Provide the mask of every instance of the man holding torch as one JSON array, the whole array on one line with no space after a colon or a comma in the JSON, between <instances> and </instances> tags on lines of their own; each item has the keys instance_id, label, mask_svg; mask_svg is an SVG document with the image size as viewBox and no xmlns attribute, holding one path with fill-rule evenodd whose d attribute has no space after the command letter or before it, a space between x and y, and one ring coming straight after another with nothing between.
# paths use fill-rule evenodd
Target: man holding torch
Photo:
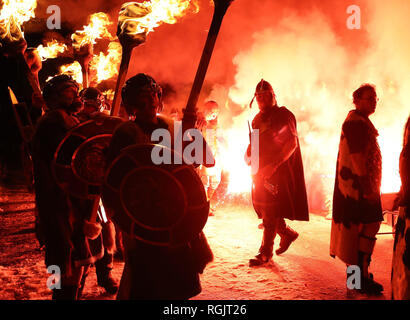
<instances>
[{"instance_id":1,"label":"man holding torch","mask_svg":"<svg viewBox=\"0 0 410 320\"><path fill-rule=\"evenodd\" d=\"M301 153L296 128L296 120L293 114L284 107L278 107L275 94L271 85L263 79L257 85L254 98L256 98L260 111L252 121L252 128L259 130L259 152L258 157L259 169L253 179L252 199L254 208L263 220L264 229L262 243L257 256L248 262L251 267L266 264L272 257L274 240L277 233L281 237L280 246L276 251L277 255L284 253L298 236L297 232L286 226L285 219L304 221L309 221L309 214ZM251 145L249 145L245 159L249 159L248 164L255 158L251 156Z\"/></svg>"}]
</instances>

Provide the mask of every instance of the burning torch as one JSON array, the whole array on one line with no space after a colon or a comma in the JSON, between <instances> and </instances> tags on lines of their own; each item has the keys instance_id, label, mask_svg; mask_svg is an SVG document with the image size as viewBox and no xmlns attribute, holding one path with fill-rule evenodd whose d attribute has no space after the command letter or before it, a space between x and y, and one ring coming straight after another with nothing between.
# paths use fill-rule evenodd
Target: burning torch
<instances>
[{"instance_id":1,"label":"burning torch","mask_svg":"<svg viewBox=\"0 0 410 320\"><path fill-rule=\"evenodd\" d=\"M21 0L3 0L2 7L0 13L0 48L5 56L15 56L22 67L25 75L31 87L35 96L41 96L41 91L38 84L38 81L31 71L25 59L24 54L27 48L27 44L24 38L24 34L21 29L21 25L25 22L29 21L34 15L34 11L37 5L36 0L23 1Z\"/></svg>"},{"instance_id":2,"label":"burning torch","mask_svg":"<svg viewBox=\"0 0 410 320\"><path fill-rule=\"evenodd\" d=\"M119 112L121 99L120 95L120 91L125 81L133 49L146 41L146 36L162 23L172 24L176 22L176 17L181 16L183 12L190 7L191 0L153 0L141 2L129 2L124 4L121 8L119 14L117 34L122 48L122 56L114 97L111 113L112 116L117 116Z\"/></svg>"},{"instance_id":3,"label":"burning torch","mask_svg":"<svg viewBox=\"0 0 410 320\"><path fill-rule=\"evenodd\" d=\"M120 105L120 90L125 82L133 49L146 41L146 31L140 29L138 23L135 19L145 16L150 12L146 7L139 3L133 2L123 4L120 10L119 15L117 33L122 49L122 55L120 67L117 80L111 112L111 116L118 116Z\"/></svg>"},{"instance_id":4,"label":"burning torch","mask_svg":"<svg viewBox=\"0 0 410 320\"><path fill-rule=\"evenodd\" d=\"M83 30L75 32L71 37L73 42L74 59L79 62L82 70L83 80L83 88L89 87L89 64L93 57L95 40L98 38L105 37L112 39L111 35L108 31L106 27L111 23L108 17L105 13L96 13L90 16L90 21L89 25L85 26Z\"/></svg>"},{"instance_id":5,"label":"burning torch","mask_svg":"<svg viewBox=\"0 0 410 320\"><path fill-rule=\"evenodd\" d=\"M183 111L184 113L182 123L183 133L190 128L194 128L197 120L197 107L196 107L198 100L209 64L215 44L223 19L228 8L233 1L234 0L214 0L215 7L210 29L208 35L202 54L201 58L194 81L186 107Z\"/></svg>"}]
</instances>

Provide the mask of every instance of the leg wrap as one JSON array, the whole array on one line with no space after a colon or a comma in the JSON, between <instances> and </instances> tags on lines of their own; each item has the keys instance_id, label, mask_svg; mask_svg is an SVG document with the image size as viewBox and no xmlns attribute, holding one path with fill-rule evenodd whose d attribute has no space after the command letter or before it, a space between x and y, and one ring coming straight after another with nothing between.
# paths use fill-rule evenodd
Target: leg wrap
<instances>
[{"instance_id":1,"label":"leg wrap","mask_svg":"<svg viewBox=\"0 0 410 320\"><path fill-rule=\"evenodd\" d=\"M272 257L273 253L273 249L274 239L276 235L276 232L270 229L265 228L263 234L263 238L261 246L259 250L259 252L267 257Z\"/></svg>"},{"instance_id":2,"label":"leg wrap","mask_svg":"<svg viewBox=\"0 0 410 320\"><path fill-rule=\"evenodd\" d=\"M371 255L373 252L377 238L368 237L363 235L360 235L359 238L359 245L358 249L359 251L369 255Z\"/></svg>"},{"instance_id":3,"label":"leg wrap","mask_svg":"<svg viewBox=\"0 0 410 320\"><path fill-rule=\"evenodd\" d=\"M114 254L114 253L116 249L116 235L115 228L114 224L110 221L106 222L108 223L103 224L102 232L104 249L105 248L108 252L110 254Z\"/></svg>"}]
</instances>

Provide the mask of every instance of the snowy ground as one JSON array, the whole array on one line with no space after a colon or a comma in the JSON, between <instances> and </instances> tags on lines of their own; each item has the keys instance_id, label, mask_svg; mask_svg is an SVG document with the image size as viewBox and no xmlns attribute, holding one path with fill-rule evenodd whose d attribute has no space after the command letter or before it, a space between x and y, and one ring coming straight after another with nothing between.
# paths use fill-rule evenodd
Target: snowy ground
<instances>
[{"instance_id":1,"label":"snowy ground","mask_svg":"<svg viewBox=\"0 0 410 320\"><path fill-rule=\"evenodd\" d=\"M215 256L214 262L210 263L201 278L203 290L194 300L297 300L346 300L345 279L345 266L341 261L333 259L329 255L330 221L319 215L311 215L311 222L291 222L290 225L301 235L283 256L274 256L274 262L266 266L249 269L248 260L257 253L262 235L262 230L258 229L259 221L250 205L227 205L217 210L215 216L210 217L204 230ZM20 300L29 299L51 299L51 292L46 288L47 273L44 265L43 252L39 250L33 231L34 216L32 211L33 203L15 203L10 206L11 202L33 201L33 196L18 190L7 190L3 188L0 192L0 299ZM379 235L371 267L376 279L385 286L385 295L376 299L390 299L390 275L393 240L392 235ZM105 294L103 289L97 286L95 273L93 270L87 280L83 300L108 300L116 297ZM120 279L123 266L123 262L115 262L114 277ZM391 227L383 223L382 232L391 232ZM370 299L363 296L356 296L355 299Z\"/></svg>"}]
</instances>

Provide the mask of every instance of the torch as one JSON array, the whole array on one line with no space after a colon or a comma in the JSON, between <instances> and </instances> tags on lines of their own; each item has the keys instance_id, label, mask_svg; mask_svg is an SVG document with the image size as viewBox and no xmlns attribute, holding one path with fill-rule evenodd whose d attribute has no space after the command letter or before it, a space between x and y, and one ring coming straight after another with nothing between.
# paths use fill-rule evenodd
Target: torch
<instances>
[{"instance_id":1,"label":"torch","mask_svg":"<svg viewBox=\"0 0 410 320\"><path fill-rule=\"evenodd\" d=\"M25 60L36 82L36 86L39 87L39 81L38 74L42 67L42 62L38 52L36 48L27 48L25 52L24 53Z\"/></svg>"},{"instance_id":2,"label":"torch","mask_svg":"<svg viewBox=\"0 0 410 320\"><path fill-rule=\"evenodd\" d=\"M125 3L120 9L117 33L118 38L122 47L122 54L120 66L111 111L111 116L118 116L119 112L121 98L120 97L120 91L125 82L133 49L146 41L146 34L145 30L141 31L135 19L145 16L150 13L149 9L136 2L129 3Z\"/></svg>"},{"instance_id":3,"label":"torch","mask_svg":"<svg viewBox=\"0 0 410 320\"><path fill-rule=\"evenodd\" d=\"M84 29L80 31L76 31L71 37L73 42L74 59L79 62L82 70L83 80L83 88L87 88L89 85L89 66L90 62L93 57L95 40L102 37L106 37L112 39L111 34L107 31L107 26L111 24L108 15L102 12L97 13L93 14L89 17L90 24L84 27Z\"/></svg>"},{"instance_id":4,"label":"torch","mask_svg":"<svg viewBox=\"0 0 410 320\"><path fill-rule=\"evenodd\" d=\"M80 46L75 45L75 40L73 40L73 44L74 58L77 62L78 61L81 67L83 78L83 88L88 88L89 86L89 64L92 58L93 54L93 45L90 43ZM72 38L75 39L75 33Z\"/></svg>"},{"instance_id":5,"label":"torch","mask_svg":"<svg viewBox=\"0 0 410 320\"><path fill-rule=\"evenodd\" d=\"M17 60L33 91L35 96L41 96L41 91L35 76L32 73L25 59L24 54L27 44L20 26L27 21L34 17L34 10L37 4L35 0L31 0L23 2L9 1L4 1L0 14L0 47L3 54L7 56L14 56Z\"/></svg>"},{"instance_id":6,"label":"torch","mask_svg":"<svg viewBox=\"0 0 410 320\"><path fill-rule=\"evenodd\" d=\"M191 0L153 0L141 2L128 2L123 5L119 13L119 18L117 34L122 48L122 56L114 97L111 115L117 116L119 112L121 98L120 91L125 81L129 64L133 49L137 46L145 42L147 35L162 23L174 24L177 17L181 16L190 6Z\"/></svg>"},{"instance_id":7,"label":"torch","mask_svg":"<svg viewBox=\"0 0 410 320\"><path fill-rule=\"evenodd\" d=\"M197 109L196 107L198 100L209 64L215 44L222 22L224 16L228 8L233 1L234 0L213 0L215 5L214 12L209 32L202 54L193 85L190 94L186 107L183 111L184 113L182 124L183 134L187 130L195 127L197 116Z\"/></svg>"}]
</instances>

